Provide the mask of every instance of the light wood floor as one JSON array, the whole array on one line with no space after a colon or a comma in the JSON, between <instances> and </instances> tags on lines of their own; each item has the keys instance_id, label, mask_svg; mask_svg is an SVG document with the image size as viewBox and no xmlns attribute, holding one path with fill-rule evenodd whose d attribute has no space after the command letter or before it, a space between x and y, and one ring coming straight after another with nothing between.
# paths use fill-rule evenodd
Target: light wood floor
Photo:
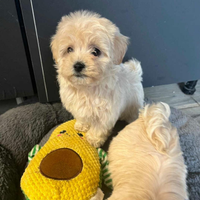
<instances>
[{"instance_id":1,"label":"light wood floor","mask_svg":"<svg viewBox=\"0 0 200 200\"><path fill-rule=\"evenodd\" d=\"M182 111L184 113L191 116L197 120L200 124L200 80L199 80L196 86L196 91L194 95L186 95L180 90L178 85L176 84L165 85L152 87L146 88L144 90L145 94L145 98L146 97L154 101L161 101L167 103L171 106Z\"/></svg>"}]
</instances>

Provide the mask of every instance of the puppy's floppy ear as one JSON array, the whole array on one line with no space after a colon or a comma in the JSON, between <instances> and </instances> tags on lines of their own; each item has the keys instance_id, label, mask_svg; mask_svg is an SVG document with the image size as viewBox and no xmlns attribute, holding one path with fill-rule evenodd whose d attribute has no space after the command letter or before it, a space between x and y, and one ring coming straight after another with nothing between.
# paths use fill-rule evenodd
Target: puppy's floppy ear
<instances>
[{"instance_id":1,"label":"puppy's floppy ear","mask_svg":"<svg viewBox=\"0 0 200 200\"><path fill-rule=\"evenodd\" d=\"M129 42L129 38L123 35L119 32L119 29L118 29L115 34L114 41L114 45L113 49L114 53L113 58L113 63L117 65L121 63L127 50L127 47Z\"/></svg>"},{"instance_id":2,"label":"puppy's floppy ear","mask_svg":"<svg viewBox=\"0 0 200 200\"><path fill-rule=\"evenodd\" d=\"M58 46L55 34L51 39L51 44L50 45L53 56L54 61L57 63L58 55Z\"/></svg>"},{"instance_id":3,"label":"puppy's floppy ear","mask_svg":"<svg viewBox=\"0 0 200 200\"><path fill-rule=\"evenodd\" d=\"M99 23L104 27L103 30L107 30L106 31L108 35L111 40L112 46L111 51L112 49L112 57L113 63L117 65L121 63L123 59L126 52L129 41L129 38L121 34L119 28L109 20L105 18L99 18Z\"/></svg>"},{"instance_id":4,"label":"puppy's floppy ear","mask_svg":"<svg viewBox=\"0 0 200 200\"><path fill-rule=\"evenodd\" d=\"M57 64L59 57L59 39L60 41L59 36L61 31L61 34L63 30L66 26L69 19L70 20L72 15L76 14L74 13L70 13L70 15L63 16L57 26L56 32L55 35L54 34L51 38L51 43L50 45L53 56L53 58L56 64ZM78 12L77 13L78 15Z\"/></svg>"},{"instance_id":5,"label":"puppy's floppy ear","mask_svg":"<svg viewBox=\"0 0 200 200\"><path fill-rule=\"evenodd\" d=\"M171 144L176 133L176 129L173 127L169 121L170 111L170 109L168 105L164 103L156 103L158 104L149 105L145 106L144 110L142 111L140 115L143 119L146 129L147 136L152 143L159 152L165 154L167 153Z\"/></svg>"}]
</instances>

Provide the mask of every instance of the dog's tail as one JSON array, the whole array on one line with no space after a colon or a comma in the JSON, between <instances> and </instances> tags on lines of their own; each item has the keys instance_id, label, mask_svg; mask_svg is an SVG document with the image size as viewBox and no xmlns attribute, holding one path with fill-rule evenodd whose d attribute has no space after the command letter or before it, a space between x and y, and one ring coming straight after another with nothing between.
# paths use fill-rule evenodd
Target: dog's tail
<instances>
[{"instance_id":1,"label":"dog's tail","mask_svg":"<svg viewBox=\"0 0 200 200\"><path fill-rule=\"evenodd\" d=\"M165 154L169 154L171 155L176 153L175 150L178 140L176 128L173 127L169 121L170 111L170 106L164 103L156 103L158 104L146 105L145 108L141 111L140 116L143 120L146 128L146 132L148 137L157 150L161 153Z\"/></svg>"},{"instance_id":2,"label":"dog's tail","mask_svg":"<svg viewBox=\"0 0 200 200\"><path fill-rule=\"evenodd\" d=\"M135 78L139 79L135 81L137 82L141 82L142 80L142 75L143 73L142 69L141 64L137 59L132 58L132 59L124 63L124 66L127 66L130 70L130 71L134 72Z\"/></svg>"},{"instance_id":3,"label":"dog's tail","mask_svg":"<svg viewBox=\"0 0 200 200\"><path fill-rule=\"evenodd\" d=\"M144 110L140 113L140 119L144 121L146 132L148 138L154 146L157 151L155 151L165 155L161 159L161 164L156 173L157 177L155 180L155 190L158 191L155 200L169 200L174 199L179 200L188 199L187 197L186 174L187 170L183 160L182 153L179 142L179 139L176 128L172 126L169 120L170 112L170 108L167 104L163 103L156 103L158 104L149 105L145 106ZM166 155L170 159L165 158Z\"/></svg>"}]
</instances>

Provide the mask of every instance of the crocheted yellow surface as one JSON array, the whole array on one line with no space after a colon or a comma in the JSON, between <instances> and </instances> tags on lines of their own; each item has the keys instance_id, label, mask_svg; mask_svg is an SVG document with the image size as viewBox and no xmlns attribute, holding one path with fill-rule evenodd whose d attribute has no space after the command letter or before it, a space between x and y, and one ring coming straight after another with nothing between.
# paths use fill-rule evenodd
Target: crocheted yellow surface
<instances>
[{"instance_id":1,"label":"crocheted yellow surface","mask_svg":"<svg viewBox=\"0 0 200 200\"><path fill-rule=\"evenodd\" d=\"M74 128L75 120L71 120L59 126L55 129L47 142L30 162L23 175L21 181L21 187L26 196L31 200L89 200L95 195L99 186L100 178L100 165L97 150L88 143L85 138L85 133L76 131Z\"/></svg>"}]
</instances>

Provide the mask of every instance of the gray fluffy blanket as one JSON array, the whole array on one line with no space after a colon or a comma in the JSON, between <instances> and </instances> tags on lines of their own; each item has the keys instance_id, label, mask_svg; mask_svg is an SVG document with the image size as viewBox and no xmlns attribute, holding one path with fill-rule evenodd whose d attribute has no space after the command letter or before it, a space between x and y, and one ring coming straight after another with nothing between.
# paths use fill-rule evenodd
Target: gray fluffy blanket
<instances>
[{"instance_id":1,"label":"gray fluffy blanket","mask_svg":"<svg viewBox=\"0 0 200 200\"><path fill-rule=\"evenodd\" d=\"M73 117L64 109L60 103L49 104L33 103L34 104L20 106L16 108L10 110L0 116L0 200L15 200L20 199L21 191L19 185L21 176L24 170L27 160L27 155L36 143L37 145L40 141L53 127L70 119Z\"/></svg>"},{"instance_id":2,"label":"gray fluffy blanket","mask_svg":"<svg viewBox=\"0 0 200 200\"><path fill-rule=\"evenodd\" d=\"M171 108L171 113L170 120L172 123L177 129L179 134L181 147L183 152L184 159L188 169L188 173L187 182L190 200L200 200L200 124L194 119L190 117L185 115L180 111L177 110L173 108Z\"/></svg>"},{"instance_id":3,"label":"gray fluffy blanket","mask_svg":"<svg viewBox=\"0 0 200 200\"><path fill-rule=\"evenodd\" d=\"M57 125L73 118L68 112L63 109L60 103L48 104L35 103L22 106L12 109L0 116L0 200L13 200L21 199L19 186L20 178L24 170L27 159L27 155L34 145L39 143L45 135L47 136L42 140L43 144L48 139L48 135L46 135L49 131ZM183 114L179 111L173 108L170 110L172 111L170 119L173 124L178 130L180 137L180 141L186 163L188 167L188 178L187 178L190 197L190 200L196 200L200 199L200 126L197 121ZM121 124L118 122L113 130L114 134L121 130L125 124ZM104 150L109 143L109 139L104 148Z\"/></svg>"}]
</instances>

